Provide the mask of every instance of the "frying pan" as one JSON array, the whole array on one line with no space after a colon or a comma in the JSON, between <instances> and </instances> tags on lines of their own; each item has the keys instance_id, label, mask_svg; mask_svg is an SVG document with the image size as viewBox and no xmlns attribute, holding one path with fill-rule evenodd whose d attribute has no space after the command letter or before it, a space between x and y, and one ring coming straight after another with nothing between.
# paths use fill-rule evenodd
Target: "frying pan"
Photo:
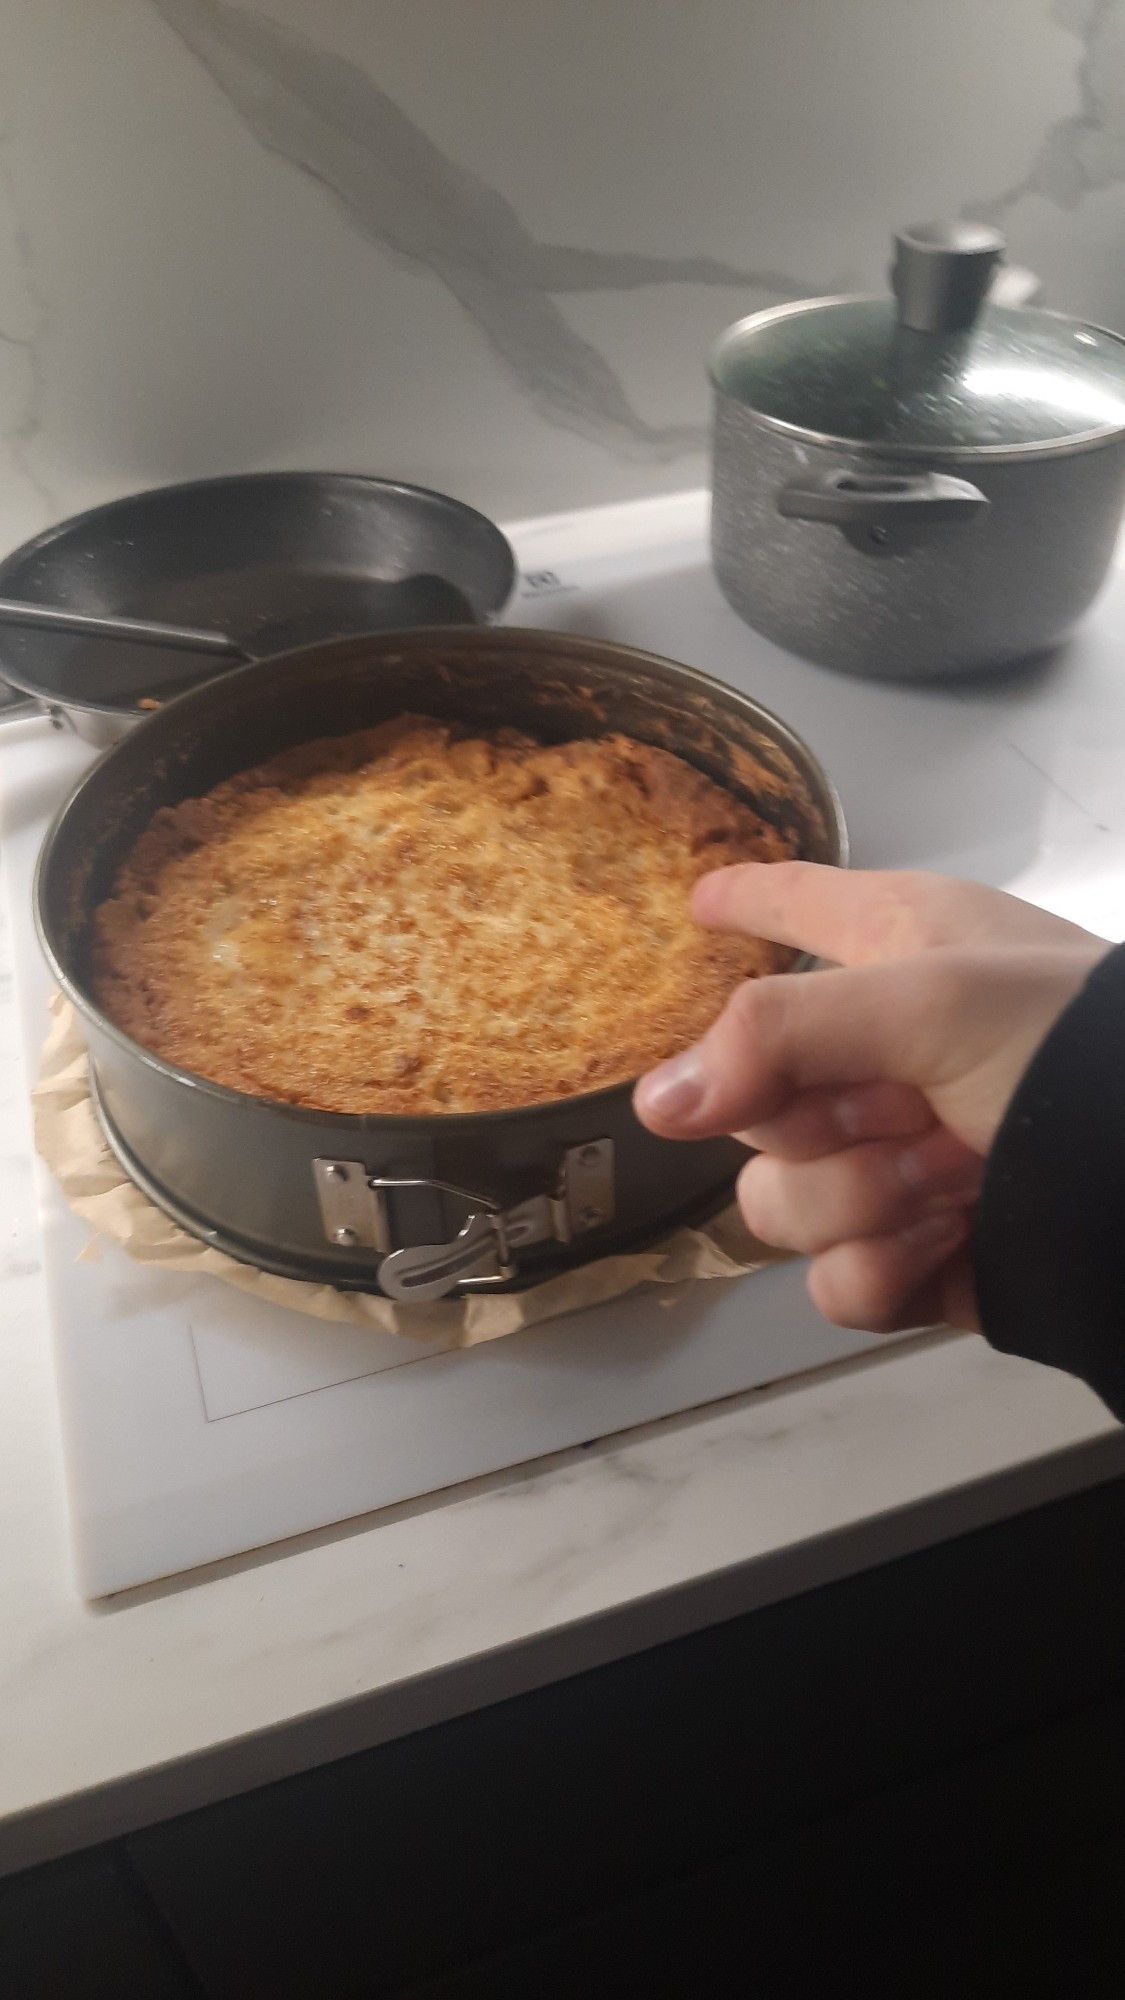
<instances>
[{"instance_id":1,"label":"frying pan","mask_svg":"<svg viewBox=\"0 0 1125 2000\"><path fill-rule=\"evenodd\" d=\"M358 475L268 472L219 478L156 489L100 506L49 529L0 562L0 596L87 614L139 618L225 633L245 655L259 660L329 638L411 626L492 622L508 602L516 576L513 552L498 527L463 503L420 487ZM8 626L0 631L0 674L14 693L0 709L0 720L44 709L96 744L117 740L150 707L230 669L214 656L90 636Z\"/></svg>"}]
</instances>

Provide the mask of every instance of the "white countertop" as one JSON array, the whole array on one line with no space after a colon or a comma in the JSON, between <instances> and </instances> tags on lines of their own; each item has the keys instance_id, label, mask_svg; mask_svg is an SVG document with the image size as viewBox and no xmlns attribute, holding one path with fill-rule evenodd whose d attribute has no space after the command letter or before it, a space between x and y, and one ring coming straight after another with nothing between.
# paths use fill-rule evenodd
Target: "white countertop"
<instances>
[{"instance_id":1,"label":"white countertop","mask_svg":"<svg viewBox=\"0 0 1125 2000\"><path fill-rule=\"evenodd\" d=\"M371 1517L90 1607L69 1583L57 1419L32 1189L27 1101L6 959L0 957L0 1860L0 1869L17 1867L492 1701L848 1573L1125 1470L1125 1435L1086 1388L1055 1372L995 1355L975 1337L931 1336ZM750 1281L783 1295L793 1273L768 1272Z\"/></svg>"}]
</instances>

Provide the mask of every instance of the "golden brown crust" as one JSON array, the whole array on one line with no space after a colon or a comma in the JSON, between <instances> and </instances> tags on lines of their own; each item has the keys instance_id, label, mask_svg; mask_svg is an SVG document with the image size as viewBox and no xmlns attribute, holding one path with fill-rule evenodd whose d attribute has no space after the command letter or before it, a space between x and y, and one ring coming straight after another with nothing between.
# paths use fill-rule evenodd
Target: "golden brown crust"
<instances>
[{"instance_id":1,"label":"golden brown crust","mask_svg":"<svg viewBox=\"0 0 1125 2000\"><path fill-rule=\"evenodd\" d=\"M94 993L107 1015L141 1044L182 1067L244 1092L326 1110L400 1115L495 1110L551 1101L626 1080L692 1042L743 978L781 969L793 955L766 942L708 934L689 919L689 890L702 872L737 860L787 858L793 843L678 757L618 735L546 747L509 732L469 738L427 718L407 717L381 728L307 744L156 816L120 870L113 896L94 913Z\"/></svg>"}]
</instances>

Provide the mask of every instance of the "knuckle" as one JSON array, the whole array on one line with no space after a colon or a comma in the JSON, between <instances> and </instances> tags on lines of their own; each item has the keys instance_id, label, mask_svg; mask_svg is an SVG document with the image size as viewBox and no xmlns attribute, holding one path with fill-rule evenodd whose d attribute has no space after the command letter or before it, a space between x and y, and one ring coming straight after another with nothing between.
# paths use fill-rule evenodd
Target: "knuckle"
<instances>
[{"instance_id":1,"label":"knuckle","mask_svg":"<svg viewBox=\"0 0 1125 2000\"><path fill-rule=\"evenodd\" d=\"M875 1251L864 1242L846 1245L847 1254L841 1269L841 1259L815 1260L809 1272L808 1285L814 1304L833 1323L850 1329L880 1333L896 1332L901 1324L902 1290Z\"/></svg>"},{"instance_id":2,"label":"knuckle","mask_svg":"<svg viewBox=\"0 0 1125 2000\"><path fill-rule=\"evenodd\" d=\"M890 871L884 878L889 941L904 955L938 946L957 930L962 896L961 885L947 878L916 870Z\"/></svg>"},{"instance_id":3,"label":"knuckle","mask_svg":"<svg viewBox=\"0 0 1125 2000\"><path fill-rule=\"evenodd\" d=\"M867 1317L864 1322L865 1329L875 1333L889 1333L898 1330L902 1322L900 1306L897 1296L888 1296L884 1288L876 1287L873 1292Z\"/></svg>"},{"instance_id":4,"label":"knuckle","mask_svg":"<svg viewBox=\"0 0 1125 2000\"><path fill-rule=\"evenodd\" d=\"M854 1330L866 1330L866 1322L862 1309L858 1307L854 1294L840 1286L834 1275L824 1268L820 1259L815 1259L808 1270L807 1289L816 1309L831 1324Z\"/></svg>"},{"instance_id":5,"label":"knuckle","mask_svg":"<svg viewBox=\"0 0 1125 2000\"><path fill-rule=\"evenodd\" d=\"M822 869L818 864L792 859L770 863L770 884L785 898L800 894L818 879Z\"/></svg>"},{"instance_id":6,"label":"knuckle","mask_svg":"<svg viewBox=\"0 0 1125 2000\"><path fill-rule=\"evenodd\" d=\"M969 955L954 948L946 948L935 951L932 964L927 969L928 996L931 1012L952 1021L961 1020L976 996L980 978L980 967Z\"/></svg>"},{"instance_id":7,"label":"knuckle","mask_svg":"<svg viewBox=\"0 0 1125 2000\"><path fill-rule=\"evenodd\" d=\"M745 980L733 993L727 1007L727 1014L742 1039L768 1055L779 1043L790 1004L791 978L782 974L765 978Z\"/></svg>"},{"instance_id":8,"label":"knuckle","mask_svg":"<svg viewBox=\"0 0 1125 2000\"><path fill-rule=\"evenodd\" d=\"M742 1035L749 1036L754 1032L761 1012L760 987L757 982L747 980L737 987L728 1001L726 1011L728 1019Z\"/></svg>"},{"instance_id":9,"label":"knuckle","mask_svg":"<svg viewBox=\"0 0 1125 2000\"><path fill-rule=\"evenodd\" d=\"M776 1205L770 1200L769 1171L773 1162L760 1157L749 1162L741 1171L737 1187L738 1202L744 1220L748 1228L765 1242L777 1240L772 1233L777 1227Z\"/></svg>"}]
</instances>

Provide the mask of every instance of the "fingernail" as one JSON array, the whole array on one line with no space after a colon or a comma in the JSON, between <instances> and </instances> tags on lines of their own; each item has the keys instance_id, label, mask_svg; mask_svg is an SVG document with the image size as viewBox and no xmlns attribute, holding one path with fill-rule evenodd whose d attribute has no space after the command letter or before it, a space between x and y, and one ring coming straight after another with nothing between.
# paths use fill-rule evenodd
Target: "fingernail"
<instances>
[{"instance_id":1,"label":"fingernail","mask_svg":"<svg viewBox=\"0 0 1125 2000\"><path fill-rule=\"evenodd\" d=\"M865 1129L864 1100L861 1096L844 1094L835 1099L832 1108L832 1114L839 1129L847 1139L857 1140L870 1136Z\"/></svg>"},{"instance_id":2,"label":"fingernail","mask_svg":"<svg viewBox=\"0 0 1125 2000\"><path fill-rule=\"evenodd\" d=\"M899 1179L911 1193L930 1193L927 1207L934 1211L944 1208L960 1206L973 1197L979 1188L981 1162L973 1160L942 1158L942 1149L928 1139L899 1152L895 1165Z\"/></svg>"},{"instance_id":3,"label":"fingernail","mask_svg":"<svg viewBox=\"0 0 1125 2000\"><path fill-rule=\"evenodd\" d=\"M658 1067L641 1081L638 1094L643 1107L663 1120L676 1121L688 1119L699 1109L704 1095L705 1077L698 1050L694 1048Z\"/></svg>"},{"instance_id":4,"label":"fingernail","mask_svg":"<svg viewBox=\"0 0 1125 2000\"><path fill-rule=\"evenodd\" d=\"M975 1186L967 1185L958 1189L935 1193L928 1198L924 1205L924 1212L929 1215L948 1214L963 1210L975 1199L978 1191Z\"/></svg>"},{"instance_id":5,"label":"fingernail","mask_svg":"<svg viewBox=\"0 0 1125 2000\"><path fill-rule=\"evenodd\" d=\"M931 1149L924 1146L907 1148L899 1153L896 1164L899 1176L905 1185L913 1191L924 1189L933 1182L936 1177L933 1170Z\"/></svg>"},{"instance_id":6,"label":"fingernail","mask_svg":"<svg viewBox=\"0 0 1125 2000\"><path fill-rule=\"evenodd\" d=\"M952 1248L967 1236L969 1228L969 1216L963 1207L954 1212L932 1213L899 1233L901 1241L912 1248L937 1250L947 1245Z\"/></svg>"}]
</instances>

